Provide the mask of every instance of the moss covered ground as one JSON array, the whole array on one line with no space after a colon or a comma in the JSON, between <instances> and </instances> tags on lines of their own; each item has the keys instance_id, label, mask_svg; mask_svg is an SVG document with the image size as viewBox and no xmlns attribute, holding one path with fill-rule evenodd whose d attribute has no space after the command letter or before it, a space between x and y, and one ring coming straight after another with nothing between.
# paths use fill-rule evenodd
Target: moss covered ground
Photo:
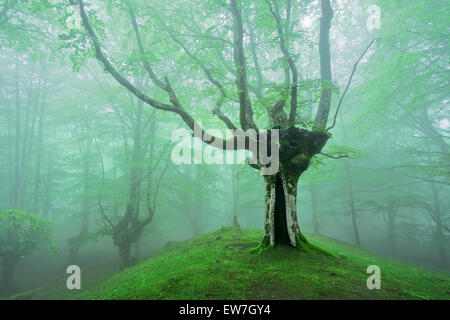
<instances>
[{"instance_id":1,"label":"moss covered ground","mask_svg":"<svg viewBox=\"0 0 450 320\"><path fill-rule=\"evenodd\" d=\"M300 251L285 247L262 250L256 249L262 238L262 232L257 230L240 230L229 227L183 242L175 243L161 250L160 253L142 263L113 276L88 290L71 297L77 299L450 299L450 275L376 255L341 242L322 236L310 234L306 235L312 246L307 250ZM381 289L369 290L366 285L367 278L371 275L366 272L368 265L378 265L381 270Z\"/></svg>"}]
</instances>

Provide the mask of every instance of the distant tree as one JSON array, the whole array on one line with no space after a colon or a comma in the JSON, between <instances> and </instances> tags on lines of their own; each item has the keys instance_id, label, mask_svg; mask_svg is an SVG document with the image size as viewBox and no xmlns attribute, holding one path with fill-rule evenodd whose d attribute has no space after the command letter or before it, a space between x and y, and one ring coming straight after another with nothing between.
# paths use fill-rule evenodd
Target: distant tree
<instances>
[{"instance_id":1,"label":"distant tree","mask_svg":"<svg viewBox=\"0 0 450 320\"><path fill-rule=\"evenodd\" d=\"M6 210L0 213L0 253L2 272L2 291L7 294L15 291L14 278L14 272L17 262L26 256L35 252L38 245L43 244L47 245L55 252L54 242L50 236L50 222L35 214L25 212L17 210Z\"/></svg>"},{"instance_id":2,"label":"distant tree","mask_svg":"<svg viewBox=\"0 0 450 320\"><path fill-rule=\"evenodd\" d=\"M137 257L132 257L132 245L139 245L145 227L153 221L157 209L156 204L161 184L170 162L161 161L167 156L170 144L166 142L162 147L156 144L156 138L154 134L158 125L154 113L150 115L146 114L141 100L136 99L135 103L132 99L130 110L123 115L116 108L116 113L119 117L122 129L126 134L122 136L124 152L126 162L122 168L126 174L121 178L127 181L123 190L124 199L122 212L120 212L119 203L113 195L113 203L109 205L103 203L104 190L107 186L105 164L106 154L101 150L98 137L94 139L96 149L101 168L101 183L98 204L105 227L102 232L112 237L119 252L120 263L119 270L123 270L137 261ZM118 187L117 167L113 166L114 178L110 184L114 188ZM111 141L112 149L116 148L115 141Z\"/></svg>"}]
</instances>

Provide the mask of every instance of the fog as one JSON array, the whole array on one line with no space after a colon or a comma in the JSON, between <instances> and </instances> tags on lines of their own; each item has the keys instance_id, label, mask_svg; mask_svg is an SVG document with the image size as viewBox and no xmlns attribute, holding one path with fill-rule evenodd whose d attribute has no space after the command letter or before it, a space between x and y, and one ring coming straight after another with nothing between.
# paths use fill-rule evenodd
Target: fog
<instances>
[{"instance_id":1,"label":"fog","mask_svg":"<svg viewBox=\"0 0 450 320\"><path fill-rule=\"evenodd\" d=\"M67 265L79 265L92 284L148 259L170 243L187 240L226 226L262 230L261 245L299 246L304 235L319 234L377 254L448 273L450 248L449 146L450 128L448 46L448 1L352 1L348 0L316 1L131 0L127 1L0 1L0 285L0 294L3 298L65 280ZM269 154L280 167L274 175L262 175L268 163L249 149L248 139L242 149L223 150L228 135L233 129L279 130L279 145L271 141L267 147L280 147ZM177 136L176 132L187 132L187 136ZM196 137L194 130L205 135Z\"/></svg>"}]
</instances>

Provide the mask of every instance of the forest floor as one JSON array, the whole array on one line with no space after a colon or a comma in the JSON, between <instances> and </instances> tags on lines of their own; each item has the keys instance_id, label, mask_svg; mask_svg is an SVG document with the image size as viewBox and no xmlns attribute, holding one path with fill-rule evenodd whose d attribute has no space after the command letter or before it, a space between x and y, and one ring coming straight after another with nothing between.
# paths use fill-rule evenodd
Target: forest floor
<instances>
[{"instance_id":1,"label":"forest floor","mask_svg":"<svg viewBox=\"0 0 450 320\"><path fill-rule=\"evenodd\" d=\"M450 299L450 274L441 273L415 265L401 262L365 251L339 241L318 235L306 234L309 241L322 250L298 251L294 249L281 247L262 251L255 250L262 237L262 232L255 230L240 230L229 227L186 241L173 243L148 260L115 275L103 281L96 281L81 291L68 293L57 285L54 289L48 288L47 298L56 299L221 299ZM381 289L369 290L366 285L367 278L371 275L366 273L368 265L378 265L381 270Z\"/></svg>"}]
</instances>

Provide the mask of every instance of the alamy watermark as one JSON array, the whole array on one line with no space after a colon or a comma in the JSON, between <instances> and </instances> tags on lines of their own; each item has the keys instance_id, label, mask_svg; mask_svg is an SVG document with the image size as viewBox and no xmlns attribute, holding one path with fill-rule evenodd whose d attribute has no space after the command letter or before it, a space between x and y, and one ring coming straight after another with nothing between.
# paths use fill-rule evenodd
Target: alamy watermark
<instances>
[{"instance_id":1,"label":"alamy watermark","mask_svg":"<svg viewBox=\"0 0 450 320\"><path fill-rule=\"evenodd\" d=\"M367 14L369 14L369 16L366 23L367 29L370 32L375 29L380 29L381 27L381 10L379 6L375 5L370 5L367 10Z\"/></svg>"},{"instance_id":2,"label":"alamy watermark","mask_svg":"<svg viewBox=\"0 0 450 320\"><path fill-rule=\"evenodd\" d=\"M379 266L375 265L370 265L365 272L369 274L372 273L372 275L368 277L367 282L366 280L366 285L369 290L377 289L381 289L381 271Z\"/></svg>"},{"instance_id":3,"label":"alamy watermark","mask_svg":"<svg viewBox=\"0 0 450 320\"><path fill-rule=\"evenodd\" d=\"M66 282L66 285L69 290L75 290L73 289L80 290L81 288L81 271L79 266L75 265L71 265L67 267L66 272L68 274L70 274Z\"/></svg>"},{"instance_id":4,"label":"alamy watermark","mask_svg":"<svg viewBox=\"0 0 450 320\"><path fill-rule=\"evenodd\" d=\"M193 135L186 129L178 129L173 132L171 138L171 142L177 142L171 153L171 160L176 164L245 164L246 154L245 150L249 151L248 163L260 167L261 175L273 175L277 173L279 169L279 129L261 129L257 131L253 129L241 130L243 129L227 130L224 139L221 130L213 129L202 131L201 122L195 122ZM208 143L203 150L203 142ZM236 154L228 151L237 151Z\"/></svg>"}]
</instances>

